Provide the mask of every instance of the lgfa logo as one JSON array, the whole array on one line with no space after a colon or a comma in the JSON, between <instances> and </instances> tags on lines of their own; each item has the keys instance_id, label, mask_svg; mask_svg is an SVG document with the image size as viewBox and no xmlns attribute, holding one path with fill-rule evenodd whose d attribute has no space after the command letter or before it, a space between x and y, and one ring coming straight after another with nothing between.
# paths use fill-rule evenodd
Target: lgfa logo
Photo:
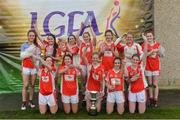
<instances>
[{"instance_id":1,"label":"lgfa logo","mask_svg":"<svg viewBox=\"0 0 180 120\"><path fill-rule=\"evenodd\" d=\"M68 35L72 34L72 33L77 31L80 29L74 29L73 26L74 28L75 15L84 15L85 12L81 11L73 11L67 14L64 13L65 12L59 11L54 11L50 13L45 17L45 18L43 22L43 29L45 33L45 35L50 34L54 34L52 33L51 33L49 28L50 20L53 16L58 15L62 17L65 17L67 15L68 17L67 34ZM96 35L98 36L102 34L103 33L99 31L95 16L94 11L87 11L87 15L88 14L85 21L85 26L90 20L91 24L91 25ZM55 30L59 29L59 33L54 36L59 37L65 34L65 28L66 26L61 23L59 23L63 25L61 25L56 27ZM36 12L32 12L30 13L31 15L31 29L33 29L33 24L36 23L37 23L37 19L38 19L37 17L38 13ZM84 30L83 28L82 33Z\"/></svg>"}]
</instances>

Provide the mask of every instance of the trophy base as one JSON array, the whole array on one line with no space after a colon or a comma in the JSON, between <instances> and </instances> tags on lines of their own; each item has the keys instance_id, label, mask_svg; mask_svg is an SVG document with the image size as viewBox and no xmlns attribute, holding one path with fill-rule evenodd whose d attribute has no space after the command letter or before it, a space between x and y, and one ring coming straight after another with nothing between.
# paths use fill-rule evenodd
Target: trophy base
<instances>
[{"instance_id":1,"label":"trophy base","mask_svg":"<svg viewBox=\"0 0 180 120\"><path fill-rule=\"evenodd\" d=\"M92 116L96 116L98 114L97 110L93 110L89 109L91 110L87 113Z\"/></svg>"}]
</instances>

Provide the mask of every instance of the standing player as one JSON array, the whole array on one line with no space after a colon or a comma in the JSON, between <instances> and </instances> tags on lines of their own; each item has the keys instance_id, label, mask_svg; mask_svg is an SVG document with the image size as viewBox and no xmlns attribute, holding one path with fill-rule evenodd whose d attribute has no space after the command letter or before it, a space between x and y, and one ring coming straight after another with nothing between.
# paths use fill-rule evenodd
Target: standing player
<instances>
[{"instance_id":1,"label":"standing player","mask_svg":"<svg viewBox=\"0 0 180 120\"><path fill-rule=\"evenodd\" d=\"M28 40L28 41L23 44L22 43L21 49L20 56L22 60L22 74L23 82L22 99L22 103L21 110L26 110L27 95L28 85L30 85L29 102L29 106L32 108L36 107L35 106L32 101L33 101L34 87L36 76L36 70L35 65L33 61L32 55L36 52L37 47L35 46L37 46L36 39L37 38L36 35L35 31L31 30L29 30L27 34Z\"/></svg>"},{"instance_id":2,"label":"standing player","mask_svg":"<svg viewBox=\"0 0 180 120\"><path fill-rule=\"evenodd\" d=\"M83 55L82 56L85 64L87 65L88 73L87 81L86 86L86 97L85 95L86 103L86 108L88 112L89 112L91 104L90 99L90 91L96 91L98 92L97 96L98 98L96 103L97 111L98 112L100 112L101 108L101 102L103 98L104 92L104 76L105 78L104 72L104 68L99 62L99 54L96 52L95 51L92 55L91 62L91 64L89 64L87 59L85 55L87 50L89 46L86 46L86 47L83 52Z\"/></svg>"},{"instance_id":3,"label":"standing player","mask_svg":"<svg viewBox=\"0 0 180 120\"><path fill-rule=\"evenodd\" d=\"M128 32L125 38L126 38L126 44L124 48L124 54L126 65L126 67L131 65L131 61L133 53L134 54L138 54L140 56L140 60L142 58L143 54L143 53L142 49L140 45L134 42L134 37L132 33Z\"/></svg>"},{"instance_id":4,"label":"standing player","mask_svg":"<svg viewBox=\"0 0 180 120\"><path fill-rule=\"evenodd\" d=\"M107 74L108 70L112 69L113 67L113 63L115 55L117 57L119 57L119 55L114 44L113 37L113 32L110 30L106 30L105 33L105 37L106 37L105 41L100 44L99 51L100 56L102 56L102 65L103 65L105 69L105 73Z\"/></svg>"},{"instance_id":5,"label":"standing player","mask_svg":"<svg viewBox=\"0 0 180 120\"><path fill-rule=\"evenodd\" d=\"M146 82L143 75L145 67L147 54L147 41L145 38L145 44L144 53L141 60L139 54L133 54L132 57L131 61L131 65L127 67L128 82L130 83L129 86L129 94L128 98L129 102L129 109L130 113L134 113L136 108L136 102L138 102L138 109L140 114L143 114L145 112L146 108L146 89L145 91L146 86ZM141 62L143 63L140 63Z\"/></svg>"},{"instance_id":6,"label":"standing player","mask_svg":"<svg viewBox=\"0 0 180 120\"><path fill-rule=\"evenodd\" d=\"M80 45L80 64L82 71L82 79L81 83L82 81L81 87L82 85L82 94L84 94L85 90L85 85L87 81L86 82L87 78L87 67L82 58L84 49L86 49L87 46L89 46L85 54L86 57L89 64L90 64L91 60L91 57L93 52L96 47L96 36L93 30L92 29L91 25L87 26L90 28L90 31L92 35L92 39L89 32L84 32L82 36L83 38L83 40L77 39L80 41L78 41ZM81 23L81 29L80 27L81 31L84 26L84 23Z\"/></svg>"},{"instance_id":7,"label":"standing player","mask_svg":"<svg viewBox=\"0 0 180 120\"><path fill-rule=\"evenodd\" d=\"M132 63L131 64L132 59L132 55L134 54L138 54L140 56L140 60L142 58L143 54L143 52L141 46L137 43L134 42L134 38L133 33L129 32L128 32L125 37L126 41L126 45L124 47L124 59L126 64L125 66L127 67L131 65ZM129 87L128 83L129 84L126 80L125 83L125 95L126 97L124 98L128 99L128 94L127 96L128 92L128 85ZM127 76L126 74L125 76Z\"/></svg>"},{"instance_id":8,"label":"standing player","mask_svg":"<svg viewBox=\"0 0 180 120\"><path fill-rule=\"evenodd\" d=\"M55 35L51 34L48 34L47 37L47 41L41 36L38 30L37 25L38 24L35 24L33 25L36 32L37 36L38 37L40 41L39 40L38 44L41 49L43 53L44 51L43 55L45 52L45 56L51 56L55 57L56 55L58 46L56 42L56 38Z\"/></svg>"},{"instance_id":9,"label":"standing player","mask_svg":"<svg viewBox=\"0 0 180 120\"><path fill-rule=\"evenodd\" d=\"M72 56L73 57L72 61L73 59L73 65L75 66L79 66L80 62L79 53L79 48L77 40L77 37L74 35L72 34L68 36L68 40L67 44L66 48L67 46L66 51L65 55L66 54L68 54Z\"/></svg>"},{"instance_id":10,"label":"standing player","mask_svg":"<svg viewBox=\"0 0 180 120\"><path fill-rule=\"evenodd\" d=\"M159 91L157 78L160 74L160 62L159 58L158 53L160 47L160 43L155 40L154 37L153 32L151 31L147 31L146 34L145 33L148 43L148 53L146 62L145 75L147 76L149 85L149 95L150 105L156 107L157 107L158 95ZM144 44L142 45L143 47L144 49ZM154 87L154 91L153 93L153 89Z\"/></svg>"},{"instance_id":11,"label":"standing player","mask_svg":"<svg viewBox=\"0 0 180 120\"><path fill-rule=\"evenodd\" d=\"M123 90L124 90L124 81L123 77L124 69L124 64L122 63L121 62L120 58L115 58L114 61L114 67L110 70L109 71L106 78L106 85L108 89L108 93L106 106L106 110L108 114L111 114L113 111L114 107L114 103L118 104L117 105L117 110L119 114L123 114L124 110L124 100L125 102Z\"/></svg>"},{"instance_id":12,"label":"standing player","mask_svg":"<svg viewBox=\"0 0 180 120\"><path fill-rule=\"evenodd\" d=\"M74 67L75 66L71 63L73 62L72 59L73 59L71 55L65 55L63 61L64 59L64 65L61 66L59 70L59 74L61 77L61 96L63 104L64 110L66 114L69 114L71 111L71 109L73 113L77 113L78 111L79 94L78 83L78 76L80 73L78 69L80 68Z\"/></svg>"}]
</instances>

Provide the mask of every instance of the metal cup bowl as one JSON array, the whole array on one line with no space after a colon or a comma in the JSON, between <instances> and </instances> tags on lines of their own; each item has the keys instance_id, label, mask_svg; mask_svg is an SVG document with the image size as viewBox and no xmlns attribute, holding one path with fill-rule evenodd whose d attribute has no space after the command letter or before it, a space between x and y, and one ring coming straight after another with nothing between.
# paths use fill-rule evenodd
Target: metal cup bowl
<instances>
[{"instance_id":1,"label":"metal cup bowl","mask_svg":"<svg viewBox=\"0 0 180 120\"><path fill-rule=\"evenodd\" d=\"M97 93L99 92L95 91L90 91L90 99L96 101L97 99Z\"/></svg>"},{"instance_id":2,"label":"metal cup bowl","mask_svg":"<svg viewBox=\"0 0 180 120\"><path fill-rule=\"evenodd\" d=\"M98 115L97 114L96 102L97 100L97 93L99 92L95 91L90 91L90 96L91 104L90 109L88 114L92 116Z\"/></svg>"}]
</instances>

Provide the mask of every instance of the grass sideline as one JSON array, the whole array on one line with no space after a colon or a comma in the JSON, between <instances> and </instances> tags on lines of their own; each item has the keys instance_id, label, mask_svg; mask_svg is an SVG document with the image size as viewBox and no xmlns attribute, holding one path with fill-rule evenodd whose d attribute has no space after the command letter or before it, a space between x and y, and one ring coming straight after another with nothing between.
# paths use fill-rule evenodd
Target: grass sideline
<instances>
[{"instance_id":1,"label":"grass sideline","mask_svg":"<svg viewBox=\"0 0 180 120\"><path fill-rule=\"evenodd\" d=\"M6 111L0 112L0 119L18 119L20 118L25 119L29 118L27 119L180 119L180 106L176 106L178 107L166 107L160 108L162 107L156 108L151 108L147 109L146 113L142 114L134 113L136 114L131 114L126 111L123 115L118 115L117 112L112 113L111 115L107 115L104 109L96 116L89 116L85 110L80 109L78 113L76 114L66 114L61 110L60 110L54 115L53 115L48 112L44 115L41 115L38 110L39 109L31 110L29 109L25 111L18 110L16 111Z\"/></svg>"}]
</instances>

